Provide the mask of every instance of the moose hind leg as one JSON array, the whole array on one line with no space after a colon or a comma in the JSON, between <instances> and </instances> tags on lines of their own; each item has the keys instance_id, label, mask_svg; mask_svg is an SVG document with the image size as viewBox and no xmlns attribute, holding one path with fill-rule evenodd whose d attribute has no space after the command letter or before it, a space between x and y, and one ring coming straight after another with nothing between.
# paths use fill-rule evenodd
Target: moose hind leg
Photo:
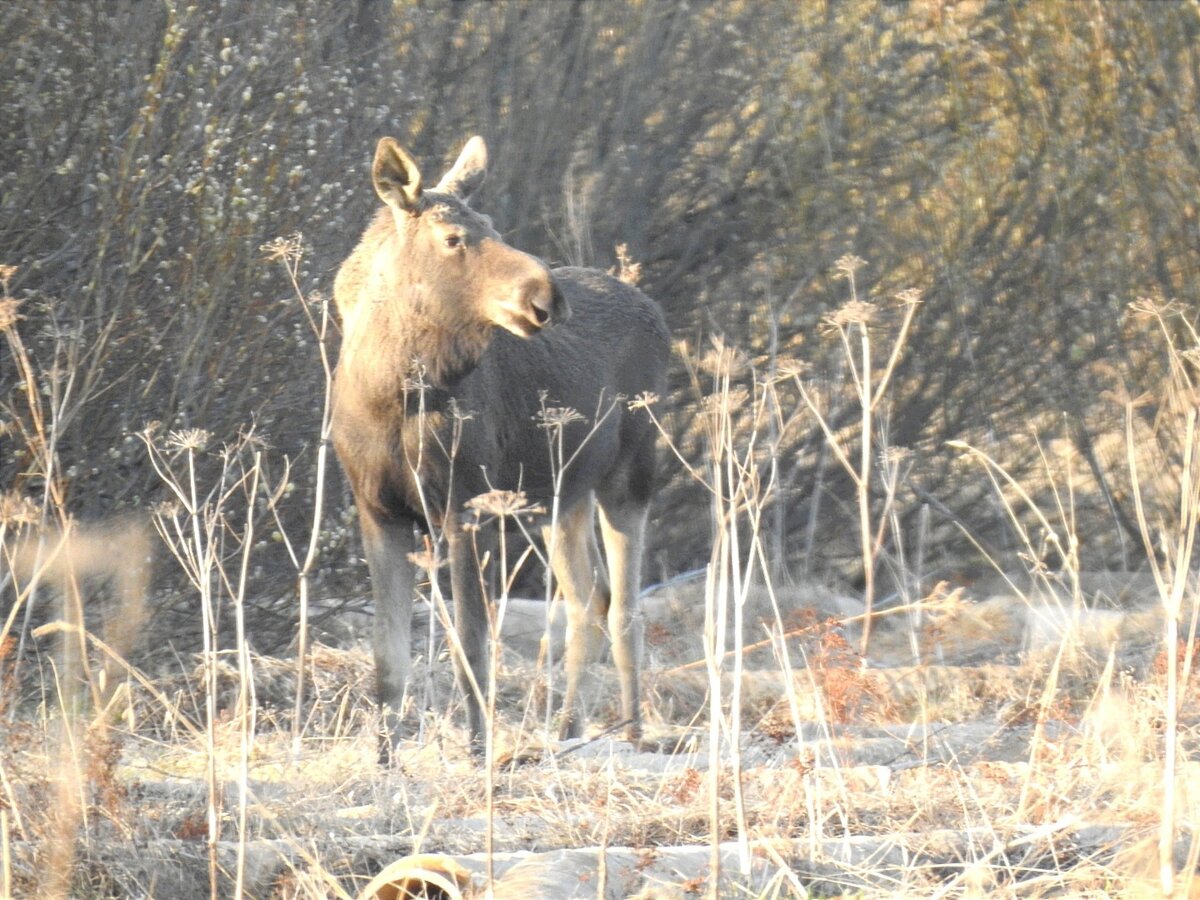
<instances>
[{"instance_id":1,"label":"moose hind leg","mask_svg":"<svg viewBox=\"0 0 1200 900\"><path fill-rule=\"evenodd\" d=\"M610 575L611 599L608 611L608 626L612 644L613 659L620 685L622 717L626 724L626 736L633 741L641 740L642 730L639 678L643 641L643 626L639 598L641 574L641 561L648 506L626 498L622 501L608 501L602 496L600 522Z\"/></svg>"},{"instance_id":2,"label":"moose hind leg","mask_svg":"<svg viewBox=\"0 0 1200 900\"><path fill-rule=\"evenodd\" d=\"M386 762L399 741L403 702L411 674L411 626L414 586L414 568L409 556L416 546L411 521L381 522L369 515L362 515L362 534L365 553L371 578L375 609L373 644L376 674L376 694L381 713L385 740L380 752Z\"/></svg>"},{"instance_id":3,"label":"moose hind leg","mask_svg":"<svg viewBox=\"0 0 1200 900\"><path fill-rule=\"evenodd\" d=\"M568 739L580 736L585 719L581 709L580 691L584 684L589 666L598 656L604 640L604 620L609 604L609 592L598 557L594 551L594 506L590 496L561 515L555 525L544 528L544 539L551 556L551 567L565 599L567 618L565 655L566 687L562 709L561 738Z\"/></svg>"}]
</instances>

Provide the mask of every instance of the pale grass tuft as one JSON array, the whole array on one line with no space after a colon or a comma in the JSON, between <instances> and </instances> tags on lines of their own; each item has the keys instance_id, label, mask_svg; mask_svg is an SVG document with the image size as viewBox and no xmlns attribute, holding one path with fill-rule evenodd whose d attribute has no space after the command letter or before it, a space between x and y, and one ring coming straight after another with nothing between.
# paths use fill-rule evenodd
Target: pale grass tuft
<instances>
[{"instance_id":1,"label":"pale grass tuft","mask_svg":"<svg viewBox=\"0 0 1200 900\"><path fill-rule=\"evenodd\" d=\"M649 409L658 403L660 398L656 393L647 391L639 394L628 401L628 407L632 412L641 409Z\"/></svg>"},{"instance_id":2,"label":"pale grass tuft","mask_svg":"<svg viewBox=\"0 0 1200 900\"><path fill-rule=\"evenodd\" d=\"M151 513L154 517L165 520L174 518L181 514L183 510L181 503L175 499L168 499L154 504L151 508Z\"/></svg>"},{"instance_id":3,"label":"pale grass tuft","mask_svg":"<svg viewBox=\"0 0 1200 900\"><path fill-rule=\"evenodd\" d=\"M722 393L706 395L700 399L700 404L707 414L718 416L727 415L730 411L744 408L752 399L750 390L746 385L738 384L730 387Z\"/></svg>"},{"instance_id":4,"label":"pale grass tuft","mask_svg":"<svg viewBox=\"0 0 1200 900\"><path fill-rule=\"evenodd\" d=\"M0 298L0 332L6 331L14 327L20 318L17 311L22 302L12 297L5 296Z\"/></svg>"},{"instance_id":5,"label":"pale grass tuft","mask_svg":"<svg viewBox=\"0 0 1200 900\"><path fill-rule=\"evenodd\" d=\"M412 563L431 577L437 570L446 566L448 561L437 552L433 542L426 537L423 548L408 554L408 558Z\"/></svg>"},{"instance_id":6,"label":"pale grass tuft","mask_svg":"<svg viewBox=\"0 0 1200 900\"><path fill-rule=\"evenodd\" d=\"M913 458L915 453L911 448L900 446L888 446L881 455L881 459L887 464L892 465L899 465Z\"/></svg>"},{"instance_id":7,"label":"pale grass tuft","mask_svg":"<svg viewBox=\"0 0 1200 900\"><path fill-rule=\"evenodd\" d=\"M635 286L639 283L641 276L641 264L633 261L628 252L628 246L623 243L616 246L615 251L617 258L617 265L609 270L610 274L627 284Z\"/></svg>"},{"instance_id":8,"label":"pale grass tuft","mask_svg":"<svg viewBox=\"0 0 1200 900\"><path fill-rule=\"evenodd\" d=\"M273 445L266 437L251 429L239 433L237 442L226 449L228 453L230 451L236 452L237 448L244 448L254 451L264 452L273 449Z\"/></svg>"},{"instance_id":9,"label":"pale grass tuft","mask_svg":"<svg viewBox=\"0 0 1200 900\"><path fill-rule=\"evenodd\" d=\"M5 294L9 294L11 281L20 267L13 265L0 265L0 286Z\"/></svg>"},{"instance_id":10,"label":"pale grass tuft","mask_svg":"<svg viewBox=\"0 0 1200 900\"><path fill-rule=\"evenodd\" d=\"M807 360L802 360L791 357L781 357L776 364L776 369L780 378L787 380L803 378L813 371L813 365Z\"/></svg>"},{"instance_id":11,"label":"pale grass tuft","mask_svg":"<svg viewBox=\"0 0 1200 900\"><path fill-rule=\"evenodd\" d=\"M1112 403L1125 410L1147 409L1158 405L1160 398L1155 391L1148 389L1136 394L1129 393L1130 384L1120 378L1112 386L1101 391L1100 396L1107 402Z\"/></svg>"},{"instance_id":12,"label":"pale grass tuft","mask_svg":"<svg viewBox=\"0 0 1200 900\"><path fill-rule=\"evenodd\" d=\"M721 336L714 336L711 341L708 351L703 354L699 361L699 369L714 376L720 377L736 375L748 364L748 358L740 349L728 343Z\"/></svg>"},{"instance_id":13,"label":"pale grass tuft","mask_svg":"<svg viewBox=\"0 0 1200 900\"><path fill-rule=\"evenodd\" d=\"M965 606L965 593L963 587L951 587L947 581L939 581L925 597L921 599L920 606L925 611L945 614L960 611Z\"/></svg>"},{"instance_id":14,"label":"pale grass tuft","mask_svg":"<svg viewBox=\"0 0 1200 900\"><path fill-rule=\"evenodd\" d=\"M0 493L0 525L13 526L19 526L36 524L41 518L39 506L31 499L14 489Z\"/></svg>"}]
</instances>

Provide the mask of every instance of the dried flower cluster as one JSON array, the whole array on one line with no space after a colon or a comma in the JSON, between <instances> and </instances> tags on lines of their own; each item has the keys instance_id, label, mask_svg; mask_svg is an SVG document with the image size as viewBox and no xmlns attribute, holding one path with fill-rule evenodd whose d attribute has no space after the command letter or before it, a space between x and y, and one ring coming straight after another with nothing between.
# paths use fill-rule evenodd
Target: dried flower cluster
<instances>
[{"instance_id":1,"label":"dried flower cluster","mask_svg":"<svg viewBox=\"0 0 1200 900\"><path fill-rule=\"evenodd\" d=\"M544 407L534 416L540 428L551 430L562 428L572 423L586 421L585 417L576 410L570 407Z\"/></svg>"},{"instance_id":2,"label":"dried flower cluster","mask_svg":"<svg viewBox=\"0 0 1200 900\"><path fill-rule=\"evenodd\" d=\"M468 509L474 510L477 514L488 515L500 518L510 518L529 515L539 515L544 513L544 508L535 504L530 504L524 492L499 489L495 489L472 498L465 504Z\"/></svg>"}]
</instances>

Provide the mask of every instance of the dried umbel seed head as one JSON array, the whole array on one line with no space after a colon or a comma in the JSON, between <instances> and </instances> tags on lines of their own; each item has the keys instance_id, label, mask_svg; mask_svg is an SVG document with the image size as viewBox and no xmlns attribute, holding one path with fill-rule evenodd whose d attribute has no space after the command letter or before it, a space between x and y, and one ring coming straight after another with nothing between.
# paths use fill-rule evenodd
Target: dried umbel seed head
<instances>
[{"instance_id":1,"label":"dried umbel seed head","mask_svg":"<svg viewBox=\"0 0 1200 900\"><path fill-rule=\"evenodd\" d=\"M1153 297L1141 296L1128 305L1128 314L1135 319L1152 319L1157 320L1166 318L1173 315L1179 311L1180 307L1175 301L1169 301L1159 297Z\"/></svg>"},{"instance_id":2,"label":"dried umbel seed head","mask_svg":"<svg viewBox=\"0 0 1200 900\"><path fill-rule=\"evenodd\" d=\"M496 516L502 518L524 515L537 515L545 511L539 505L529 505L525 492L495 489L468 500L466 506L480 514Z\"/></svg>"},{"instance_id":3,"label":"dried umbel seed head","mask_svg":"<svg viewBox=\"0 0 1200 900\"><path fill-rule=\"evenodd\" d=\"M656 405L659 401L659 397L658 393L646 391L640 393L628 401L628 406L629 410L634 411L641 409L649 409Z\"/></svg>"},{"instance_id":4,"label":"dried umbel seed head","mask_svg":"<svg viewBox=\"0 0 1200 900\"><path fill-rule=\"evenodd\" d=\"M573 408L567 407L547 407L539 411L536 415L539 427L547 429L555 429L563 427L572 423L585 421L585 417Z\"/></svg>"},{"instance_id":5,"label":"dried umbel seed head","mask_svg":"<svg viewBox=\"0 0 1200 900\"><path fill-rule=\"evenodd\" d=\"M287 237L278 237L260 246L266 260L271 261L281 261L289 263L299 260L303 254L303 237L299 232Z\"/></svg>"},{"instance_id":6,"label":"dried umbel seed head","mask_svg":"<svg viewBox=\"0 0 1200 900\"><path fill-rule=\"evenodd\" d=\"M203 429L192 429L173 430L167 437L167 448L182 451L203 451L211 438L211 433Z\"/></svg>"},{"instance_id":7,"label":"dried umbel seed head","mask_svg":"<svg viewBox=\"0 0 1200 900\"><path fill-rule=\"evenodd\" d=\"M841 330L851 325L859 325L865 327L871 324L876 317L876 310L874 306L866 301L852 300L825 318L826 326Z\"/></svg>"},{"instance_id":8,"label":"dried umbel seed head","mask_svg":"<svg viewBox=\"0 0 1200 900\"><path fill-rule=\"evenodd\" d=\"M852 277L857 270L866 265L866 260L853 254L846 254L834 262L835 269L842 277Z\"/></svg>"}]
</instances>

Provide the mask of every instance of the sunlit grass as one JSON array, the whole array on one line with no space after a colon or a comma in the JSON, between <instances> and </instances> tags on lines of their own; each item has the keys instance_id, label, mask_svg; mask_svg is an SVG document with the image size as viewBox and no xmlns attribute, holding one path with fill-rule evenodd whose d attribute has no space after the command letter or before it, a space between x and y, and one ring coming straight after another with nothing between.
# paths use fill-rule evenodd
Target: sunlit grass
<instances>
[{"instance_id":1,"label":"sunlit grass","mask_svg":"<svg viewBox=\"0 0 1200 900\"><path fill-rule=\"evenodd\" d=\"M433 702L406 712L415 738L400 744L390 769L377 766L379 720L371 698L372 662L362 646L313 646L297 660L260 656L244 622L225 647L218 621L242 611L263 521L283 530L288 478L268 477L268 448L250 432L225 445L201 428L143 432L146 451L174 498L153 511L161 542L191 584L207 647L153 678L130 662L146 604L147 581L125 577L147 552L136 528L62 526L53 496L5 495L2 544L13 602L0 643L8 731L0 754L3 884L44 896L102 896L172 883L182 896L354 896L370 876L401 856L437 852L435 873L454 869L476 892L492 880L497 896L550 876L514 853L606 847L605 865L556 871L621 886L667 865L676 888L718 896L734 887L762 898L836 887L868 896L972 896L984 893L1096 895L1193 890L1198 846L1192 831L1200 797L1193 653L1198 612L1189 541L1200 505L1191 468L1194 417L1184 405L1170 434L1182 443L1148 447L1127 434L1130 482L1138 492L1152 471L1155 494L1137 507L1151 574L1087 572L1079 558L1077 491L1071 464L1048 458L1036 487L1017 481L996 457L964 441L951 447L997 496L1025 564L952 585L910 568L894 510L904 455L887 445L886 387L916 305L906 302L890 333L855 299L829 333L861 362L889 337L887 366L859 363L846 385L803 383L800 371L774 365L771 377L725 343L686 359L708 449L688 475L707 500L713 550L707 571L647 591L646 743L636 748L605 733L619 718L614 671L599 663L586 701L597 724L588 740L562 747L543 731L550 681L536 642L525 638L526 656L503 646L503 628L525 627L529 616L496 617L487 767L470 754L444 636L435 624L411 694ZM801 561L771 558L763 514L783 499L774 480L782 440L806 418L868 500L851 514L865 567L882 566L905 591L867 604L861 591L781 577ZM819 391L841 391L868 407L857 434L874 435L867 466L851 432L831 428ZM16 667L23 614L39 593L57 609L31 636L41 653L37 672ZM495 493L476 502L482 518L530 515L520 494ZM25 434L31 455L52 463L53 408L39 407L40 430ZM116 848L132 838L151 850L137 865ZM314 556L293 552L300 595ZM16 317L7 324L10 353L23 354Z\"/></svg>"}]
</instances>

